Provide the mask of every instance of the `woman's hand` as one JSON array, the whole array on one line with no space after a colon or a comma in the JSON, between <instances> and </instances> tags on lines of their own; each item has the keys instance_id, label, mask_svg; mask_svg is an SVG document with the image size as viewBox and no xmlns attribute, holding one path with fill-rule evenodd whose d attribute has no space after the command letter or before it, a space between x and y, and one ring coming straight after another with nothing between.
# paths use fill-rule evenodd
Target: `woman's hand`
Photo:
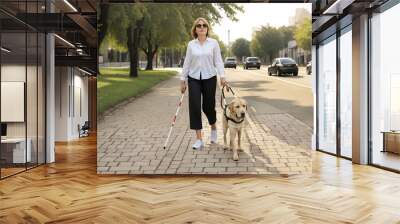
<instances>
[{"instance_id":1,"label":"woman's hand","mask_svg":"<svg viewBox=\"0 0 400 224\"><path fill-rule=\"evenodd\" d=\"M182 93L184 93L186 90L186 81L182 80L181 81L181 86L180 84L181 88L180 86L181 92Z\"/></svg>"},{"instance_id":2,"label":"woman's hand","mask_svg":"<svg viewBox=\"0 0 400 224\"><path fill-rule=\"evenodd\" d=\"M227 83L225 79L226 78L220 78L220 83L223 88L225 85L227 85Z\"/></svg>"}]
</instances>

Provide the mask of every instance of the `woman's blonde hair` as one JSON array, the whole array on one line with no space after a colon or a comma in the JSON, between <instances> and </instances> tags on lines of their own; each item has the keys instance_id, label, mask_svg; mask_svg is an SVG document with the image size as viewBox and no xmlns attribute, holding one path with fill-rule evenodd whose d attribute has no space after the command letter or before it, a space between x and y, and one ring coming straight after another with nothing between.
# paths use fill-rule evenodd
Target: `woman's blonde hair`
<instances>
[{"instance_id":1,"label":"woman's blonde hair","mask_svg":"<svg viewBox=\"0 0 400 224\"><path fill-rule=\"evenodd\" d=\"M194 22L191 30L191 34L193 38L197 38L198 36L196 32L196 25L197 25L199 21L203 21L208 26L206 35L208 38L209 33L211 28L210 25L206 19L202 17L197 18Z\"/></svg>"}]
</instances>

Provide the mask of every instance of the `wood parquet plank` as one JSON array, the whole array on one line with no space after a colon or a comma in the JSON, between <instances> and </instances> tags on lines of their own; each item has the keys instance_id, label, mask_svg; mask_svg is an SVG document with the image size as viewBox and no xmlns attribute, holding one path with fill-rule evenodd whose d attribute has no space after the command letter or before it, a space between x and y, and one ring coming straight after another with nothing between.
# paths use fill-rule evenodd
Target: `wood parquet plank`
<instances>
[{"instance_id":1,"label":"wood parquet plank","mask_svg":"<svg viewBox=\"0 0 400 224\"><path fill-rule=\"evenodd\" d=\"M355 165L348 161L317 152L313 153L313 174L284 177L276 176L128 176L96 175L96 140L94 136L73 142L57 144L56 163L43 166L9 178L0 182L0 223L127 223L308 223L400 223L400 175L368 166Z\"/></svg>"}]
</instances>

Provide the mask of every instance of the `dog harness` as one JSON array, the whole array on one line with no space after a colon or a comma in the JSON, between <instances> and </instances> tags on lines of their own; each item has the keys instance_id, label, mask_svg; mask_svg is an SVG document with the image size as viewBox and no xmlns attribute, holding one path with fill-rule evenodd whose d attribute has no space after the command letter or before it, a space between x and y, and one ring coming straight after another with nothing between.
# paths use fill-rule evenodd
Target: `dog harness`
<instances>
[{"instance_id":1,"label":"dog harness","mask_svg":"<svg viewBox=\"0 0 400 224\"><path fill-rule=\"evenodd\" d=\"M231 121L237 124L239 124L243 122L244 121L244 117L239 121L237 121L227 116L226 111L227 107L225 104L224 111L224 115L226 119Z\"/></svg>"},{"instance_id":2,"label":"dog harness","mask_svg":"<svg viewBox=\"0 0 400 224\"><path fill-rule=\"evenodd\" d=\"M227 89L229 92L230 90L235 97L235 94L230 86L226 85L222 88L221 100L220 104L221 104L221 107L224 111L224 117L229 121L231 121L237 124L239 124L243 122L244 120L244 116L241 120L237 121L228 116L226 112L227 106L227 105L222 106L223 105L222 103L222 99L225 99L224 88L228 88Z\"/></svg>"}]
</instances>

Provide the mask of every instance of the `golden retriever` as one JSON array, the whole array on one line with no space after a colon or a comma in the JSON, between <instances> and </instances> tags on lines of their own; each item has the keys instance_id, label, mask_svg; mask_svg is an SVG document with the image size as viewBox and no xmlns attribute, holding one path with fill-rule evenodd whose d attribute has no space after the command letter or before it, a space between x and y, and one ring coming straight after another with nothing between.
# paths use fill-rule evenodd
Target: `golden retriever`
<instances>
[{"instance_id":1,"label":"golden retriever","mask_svg":"<svg viewBox=\"0 0 400 224\"><path fill-rule=\"evenodd\" d=\"M235 97L233 101L228 104L225 109L223 116L223 123L224 145L224 149L229 149L233 151L233 160L237 161L239 158L238 154L238 150L241 150L241 139L242 131L244 128L246 122L247 103L245 100L238 97ZM227 140L226 135L229 128L230 132L230 146L227 145ZM238 143L237 147L234 146L234 142L237 134L238 138Z\"/></svg>"}]
</instances>

